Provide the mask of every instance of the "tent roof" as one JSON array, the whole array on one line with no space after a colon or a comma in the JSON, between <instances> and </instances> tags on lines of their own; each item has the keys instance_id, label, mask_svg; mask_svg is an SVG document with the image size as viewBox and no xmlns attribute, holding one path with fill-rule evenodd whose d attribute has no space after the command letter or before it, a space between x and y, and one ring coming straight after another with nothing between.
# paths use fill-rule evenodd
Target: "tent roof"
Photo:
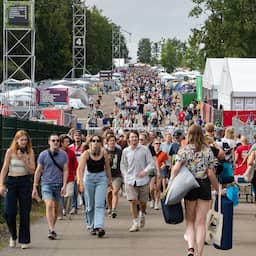
<instances>
[{"instance_id":1,"label":"tent roof","mask_svg":"<svg viewBox=\"0 0 256 256\"><path fill-rule=\"evenodd\" d=\"M231 79L232 85L233 96L255 97L256 95L256 58L226 58L225 61L225 66L227 74L229 74Z\"/></svg>"},{"instance_id":2,"label":"tent roof","mask_svg":"<svg viewBox=\"0 0 256 256\"><path fill-rule=\"evenodd\" d=\"M206 88L213 89L211 88L215 88L217 89L219 87L221 76L222 71L224 62L224 58L207 58L203 78L206 83Z\"/></svg>"}]
</instances>

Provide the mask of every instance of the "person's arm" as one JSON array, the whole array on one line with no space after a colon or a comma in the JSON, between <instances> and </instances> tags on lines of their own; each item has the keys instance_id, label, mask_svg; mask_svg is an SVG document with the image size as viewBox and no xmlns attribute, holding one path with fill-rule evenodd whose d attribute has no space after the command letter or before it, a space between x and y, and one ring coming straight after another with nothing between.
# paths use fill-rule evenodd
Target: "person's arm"
<instances>
[{"instance_id":1,"label":"person's arm","mask_svg":"<svg viewBox=\"0 0 256 256\"><path fill-rule=\"evenodd\" d=\"M29 174L33 175L35 171L35 158L33 149L29 154L25 153L21 153L18 149L17 156L18 158L24 162L25 166L29 173Z\"/></svg>"},{"instance_id":2,"label":"person's arm","mask_svg":"<svg viewBox=\"0 0 256 256\"><path fill-rule=\"evenodd\" d=\"M38 192L37 188L39 184L39 182L43 168L42 164L38 163L37 167L35 171L34 180L32 194L32 198L37 199L39 198Z\"/></svg>"},{"instance_id":3,"label":"person's arm","mask_svg":"<svg viewBox=\"0 0 256 256\"><path fill-rule=\"evenodd\" d=\"M157 165L154 163L158 161L154 161L154 158L153 158L151 153L149 149L147 148L145 148L146 165L146 166L143 170L139 172L138 177L143 177L147 175L149 175L150 171L156 167L157 169L158 167L157 172L159 172L160 174L158 163Z\"/></svg>"},{"instance_id":4,"label":"person's arm","mask_svg":"<svg viewBox=\"0 0 256 256\"><path fill-rule=\"evenodd\" d=\"M126 173L128 168L128 164L126 154L127 151L124 149L122 153L120 164L120 168L122 175L124 178L125 180Z\"/></svg>"},{"instance_id":5,"label":"person's arm","mask_svg":"<svg viewBox=\"0 0 256 256\"><path fill-rule=\"evenodd\" d=\"M239 156L238 152L236 151L238 150L235 150L234 155L234 166L235 166L239 167L237 163Z\"/></svg>"},{"instance_id":6,"label":"person's arm","mask_svg":"<svg viewBox=\"0 0 256 256\"><path fill-rule=\"evenodd\" d=\"M83 181L84 171L87 164L88 154L89 154L88 151L84 151L80 158L80 159L77 169L77 183L79 186L79 191L82 192L83 192L84 188L83 185Z\"/></svg>"},{"instance_id":7,"label":"person's arm","mask_svg":"<svg viewBox=\"0 0 256 256\"><path fill-rule=\"evenodd\" d=\"M256 151L253 151L248 158L247 163L248 166L253 166L254 165L255 157L255 153Z\"/></svg>"},{"instance_id":8,"label":"person's arm","mask_svg":"<svg viewBox=\"0 0 256 256\"><path fill-rule=\"evenodd\" d=\"M180 169L181 169L182 163L181 161L176 161L174 165L174 167L173 165L171 171L171 175L170 179L173 180L177 175Z\"/></svg>"},{"instance_id":9,"label":"person's arm","mask_svg":"<svg viewBox=\"0 0 256 256\"><path fill-rule=\"evenodd\" d=\"M68 162L64 164L63 169L63 185L61 189L61 196L64 196L66 192L66 187L68 179L69 172L68 163Z\"/></svg>"},{"instance_id":10,"label":"person's arm","mask_svg":"<svg viewBox=\"0 0 256 256\"><path fill-rule=\"evenodd\" d=\"M103 154L104 154L105 167L107 176L108 178L108 185L111 185L112 183L112 176L110 164L108 153L104 150Z\"/></svg>"},{"instance_id":11,"label":"person's arm","mask_svg":"<svg viewBox=\"0 0 256 256\"><path fill-rule=\"evenodd\" d=\"M6 152L3 165L1 170L0 177L0 195L2 195L3 196L5 192L5 187L4 183L6 175L7 175L8 169L10 163L11 155L11 151L9 148Z\"/></svg>"},{"instance_id":12,"label":"person's arm","mask_svg":"<svg viewBox=\"0 0 256 256\"><path fill-rule=\"evenodd\" d=\"M256 149L256 143L253 145L252 146L249 151L248 154L248 158L251 154L251 153L255 151Z\"/></svg>"},{"instance_id":13,"label":"person's arm","mask_svg":"<svg viewBox=\"0 0 256 256\"><path fill-rule=\"evenodd\" d=\"M218 193L219 187L219 183L213 170L214 169L208 169L207 173L208 175L208 177L212 185L216 192L217 191Z\"/></svg>"}]
</instances>

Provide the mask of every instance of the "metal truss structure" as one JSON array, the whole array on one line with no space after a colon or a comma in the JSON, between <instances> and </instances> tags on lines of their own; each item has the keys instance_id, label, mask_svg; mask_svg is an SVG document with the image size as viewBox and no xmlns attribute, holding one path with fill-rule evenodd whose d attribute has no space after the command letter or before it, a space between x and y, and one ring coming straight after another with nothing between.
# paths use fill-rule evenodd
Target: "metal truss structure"
<instances>
[{"instance_id":1,"label":"metal truss structure","mask_svg":"<svg viewBox=\"0 0 256 256\"><path fill-rule=\"evenodd\" d=\"M22 4L22 2L27 3L29 2L31 7L29 15L31 15L30 22L31 22L30 26L19 27L11 26L6 25L11 18L8 16L15 15L16 10L12 10L12 13L6 13L9 0L4 0L4 8L3 41L3 81L13 78L12 79L18 78L16 79L28 79L34 82L35 76L35 41L34 6L34 0L20 1L18 2Z\"/></svg>"},{"instance_id":2,"label":"metal truss structure","mask_svg":"<svg viewBox=\"0 0 256 256\"><path fill-rule=\"evenodd\" d=\"M86 11L85 0L73 0L73 6L72 4L73 12L73 30L72 28L73 34L72 50L73 60L73 66L71 70L66 74L64 78L68 77L71 72L71 77L72 79L81 77L81 76L87 72L86 67Z\"/></svg>"},{"instance_id":3,"label":"metal truss structure","mask_svg":"<svg viewBox=\"0 0 256 256\"><path fill-rule=\"evenodd\" d=\"M114 59L117 58L121 58L121 35L120 26L118 26L113 23L112 24L112 71L114 68Z\"/></svg>"},{"instance_id":4,"label":"metal truss structure","mask_svg":"<svg viewBox=\"0 0 256 256\"><path fill-rule=\"evenodd\" d=\"M3 83L2 92L4 92L6 96L5 100L2 103L5 109L9 110L10 104L10 96L9 91L10 81L16 81L10 79L24 80L24 84L32 89L35 78L35 25L34 12L35 0L17 1L18 2L12 1L4 0L3 5L3 77ZM12 106L12 113L16 115L19 118L29 118L30 114L32 111L33 101L32 96L27 105L23 107Z\"/></svg>"},{"instance_id":5,"label":"metal truss structure","mask_svg":"<svg viewBox=\"0 0 256 256\"><path fill-rule=\"evenodd\" d=\"M121 35L123 31L129 35L129 40L131 40L131 35L133 34L123 29L119 26L118 26L113 23L112 24L112 71L114 68L114 59L119 59L123 57L122 55L121 46Z\"/></svg>"}]
</instances>

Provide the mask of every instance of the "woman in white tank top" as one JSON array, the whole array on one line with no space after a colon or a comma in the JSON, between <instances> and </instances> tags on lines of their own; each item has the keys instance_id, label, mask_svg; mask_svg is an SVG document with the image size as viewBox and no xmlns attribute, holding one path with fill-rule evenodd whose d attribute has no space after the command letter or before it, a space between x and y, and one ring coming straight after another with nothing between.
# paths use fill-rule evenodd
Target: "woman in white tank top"
<instances>
[{"instance_id":1,"label":"woman in white tank top","mask_svg":"<svg viewBox=\"0 0 256 256\"><path fill-rule=\"evenodd\" d=\"M6 192L6 197L4 210L4 214L10 233L10 237L9 246L13 248L16 247L16 241L18 237L22 249L25 249L29 247L30 239L30 214L32 199L31 197L32 193L32 188L31 175L34 174L35 168L35 159L33 150L31 140L27 132L23 130L16 131L16 133L12 142L5 155L4 162L0 175L0 195L4 195ZM19 235L17 236L16 223L16 217L18 209L20 217ZM16 206L18 201L19 207ZM4 181L6 185L5 188Z\"/></svg>"}]
</instances>

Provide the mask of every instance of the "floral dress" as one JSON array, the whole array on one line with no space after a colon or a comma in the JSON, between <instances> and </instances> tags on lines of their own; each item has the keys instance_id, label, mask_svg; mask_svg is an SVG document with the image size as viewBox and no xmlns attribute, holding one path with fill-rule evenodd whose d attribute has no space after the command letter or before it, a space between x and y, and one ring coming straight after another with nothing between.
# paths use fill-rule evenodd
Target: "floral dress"
<instances>
[{"instance_id":1,"label":"floral dress","mask_svg":"<svg viewBox=\"0 0 256 256\"><path fill-rule=\"evenodd\" d=\"M208 176L207 172L209 168L214 170L214 168L216 163L216 159L214 156L210 147L204 146L203 146L201 151L196 152L195 147L195 145L189 144L183 148L179 150L177 155L176 157L176 161L179 161L185 164L186 166L197 179L206 179Z\"/></svg>"}]
</instances>

